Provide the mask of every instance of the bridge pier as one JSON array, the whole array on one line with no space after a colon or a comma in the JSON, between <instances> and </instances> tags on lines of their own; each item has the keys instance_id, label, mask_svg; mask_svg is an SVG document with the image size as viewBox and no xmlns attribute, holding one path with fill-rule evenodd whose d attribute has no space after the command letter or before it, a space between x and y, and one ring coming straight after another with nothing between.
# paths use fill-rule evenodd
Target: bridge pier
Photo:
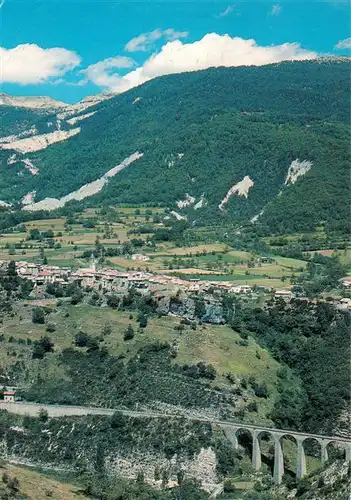
<instances>
[{"instance_id":1,"label":"bridge pier","mask_svg":"<svg viewBox=\"0 0 351 500\"><path fill-rule=\"evenodd\" d=\"M233 447L237 451L239 446L237 434L238 428L233 427L229 428L224 427L223 429L226 436L233 446Z\"/></svg>"},{"instance_id":2,"label":"bridge pier","mask_svg":"<svg viewBox=\"0 0 351 500\"><path fill-rule=\"evenodd\" d=\"M255 430L252 434L252 464L253 468L257 471L261 468L261 454L259 438L259 433Z\"/></svg>"},{"instance_id":3,"label":"bridge pier","mask_svg":"<svg viewBox=\"0 0 351 500\"><path fill-rule=\"evenodd\" d=\"M303 444L303 439L298 439L297 442L297 463L296 476L298 479L302 479L306 474L306 461L304 449Z\"/></svg>"},{"instance_id":4,"label":"bridge pier","mask_svg":"<svg viewBox=\"0 0 351 500\"><path fill-rule=\"evenodd\" d=\"M283 475L284 475L284 464L283 453L279 435L274 435L275 443L274 462L274 466L273 477L274 483L278 485L281 484Z\"/></svg>"},{"instance_id":5,"label":"bridge pier","mask_svg":"<svg viewBox=\"0 0 351 500\"><path fill-rule=\"evenodd\" d=\"M328 442L329 441L323 440L321 442L321 463L324 464L328 461L328 452L327 448Z\"/></svg>"}]
</instances>

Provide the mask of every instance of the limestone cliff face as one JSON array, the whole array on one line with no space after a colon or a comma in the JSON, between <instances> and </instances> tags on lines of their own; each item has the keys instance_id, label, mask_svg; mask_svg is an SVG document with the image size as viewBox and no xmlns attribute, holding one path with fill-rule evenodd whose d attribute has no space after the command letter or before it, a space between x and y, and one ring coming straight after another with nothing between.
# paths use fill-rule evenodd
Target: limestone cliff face
<instances>
[{"instance_id":1,"label":"limestone cliff face","mask_svg":"<svg viewBox=\"0 0 351 500\"><path fill-rule=\"evenodd\" d=\"M204 294L200 296L194 296L188 293L180 292L174 295L171 295L165 291L156 293L155 296L158 303L157 313L164 315L170 314L186 318L193 320L197 318L206 323L219 324L225 323L221 298L210 294ZM196 305L201 303L200 308Z\"/></svg>"},{"instance_id":2,"label":"limestone cliff face","mask_svg":"<svg viewBox=\"0 0 351 500\"><path fill-rule=\"evenodd\" d=\"M205 322L215 324L222 324L226 322L223 316L223 310L222 303L221 299L209 294L205 296L204 300L205 306L205 314L201 319Z\"/></svg>"}]
</instances>

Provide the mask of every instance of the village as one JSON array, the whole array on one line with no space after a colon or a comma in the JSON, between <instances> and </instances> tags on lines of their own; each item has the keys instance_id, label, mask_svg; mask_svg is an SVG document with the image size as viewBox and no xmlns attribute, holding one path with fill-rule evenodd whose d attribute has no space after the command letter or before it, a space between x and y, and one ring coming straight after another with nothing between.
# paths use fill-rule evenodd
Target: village
<instances>
[{"instance_id":1,"label":"village","mask_svg":"<svg viewBox=\"0 0 351 500\"><path fill-rule=\"evenodd\" d=\"M74 270L70 267L64 267L21 261L16 262L16 270L20 277L31 282L35 288L40 288L49 284L65 287L72 283L76 283L80 287L84 289L97 290L107 292L126 292L133 287L141 293L154 292L164 289L174 290L176 288L192 293L210 292L216 290L234 294L248 295L254 292L273 293L277 297L290 298L294 296L291 290L276 290L245 284L240 284L227 281L214 281L195 278L187 279L172 275L150 273L145 271L121 271L111 268L98 266L95 259L91 258L89 267L84 267ZM8 261L0 261L0 268L8 264Z\"/></svg>"}]
</instances>

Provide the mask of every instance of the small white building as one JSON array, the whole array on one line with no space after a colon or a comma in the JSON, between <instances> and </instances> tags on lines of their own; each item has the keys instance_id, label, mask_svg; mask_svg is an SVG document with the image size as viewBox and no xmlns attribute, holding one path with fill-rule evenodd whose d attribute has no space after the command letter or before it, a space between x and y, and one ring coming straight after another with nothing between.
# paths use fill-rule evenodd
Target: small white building
<instances>
[{"instance_id":1,"label":"small white building","mask_svg":"<svg viewBox=\"0 0 351 500\"><path fill-rule=\"evenodd\" d=\"M252 287L249 285L238 285L231 287L229 291L231 293L240 294L244 294L251 293L252 291Z\"/></svg>"},{"instance_id":2,"label":"small white building","mask_svg":"<svg viewBox=\"0 0 351 500\"><path fill-rule=\"evenodd\" d=\"M291 298L292 296L292 292L289 290L276 290L274 294L276 296L274 297Z\"/></svg>"},{"instance_id":3,"label":"small white building","mask_svg":"<svg viewBox=\"0 0 351 500\"><path fill-rule=\"evenodd\" d=\"M146 255L140 254L133 254L131 258L133 259L131 260L142 261L149 261L150 259L150 257Z\"/></svg>"},{"instance_id":4,"label":"small white building","mask_svg":"<svg viewBox=\"0 0 351 500\"><path fill-rule=\"evenodd\" d=\"M6 390L8 391L4 391L4 402L9 403L14 403L15 401L15 397L16 391L12 390Z\"/></svg>"}]
</instances>

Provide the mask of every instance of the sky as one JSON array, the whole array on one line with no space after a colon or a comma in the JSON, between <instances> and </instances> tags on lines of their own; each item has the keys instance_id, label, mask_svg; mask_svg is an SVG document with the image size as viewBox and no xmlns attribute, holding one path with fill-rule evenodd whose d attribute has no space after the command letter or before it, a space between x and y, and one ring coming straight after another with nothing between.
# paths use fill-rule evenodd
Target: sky
<instances>
[{"instance_id":1,"label":"sky","mask_svg":"<svg viewBox=\"0 0 351 500\"><path fill-rule=\"evenodd\" d=\"M47 95L67 103L76 102L86 96L106 91L122 92L160 75L203 69L214 66L262 65L283 60L306 59L331 55L351 55L350 0L332 0L328 1L298 0L276 2L256 1L225 2L200 0L125 1L102 0L0 0L0 69L1 91L15 95Z\"/></svg>"}]
</instances>

